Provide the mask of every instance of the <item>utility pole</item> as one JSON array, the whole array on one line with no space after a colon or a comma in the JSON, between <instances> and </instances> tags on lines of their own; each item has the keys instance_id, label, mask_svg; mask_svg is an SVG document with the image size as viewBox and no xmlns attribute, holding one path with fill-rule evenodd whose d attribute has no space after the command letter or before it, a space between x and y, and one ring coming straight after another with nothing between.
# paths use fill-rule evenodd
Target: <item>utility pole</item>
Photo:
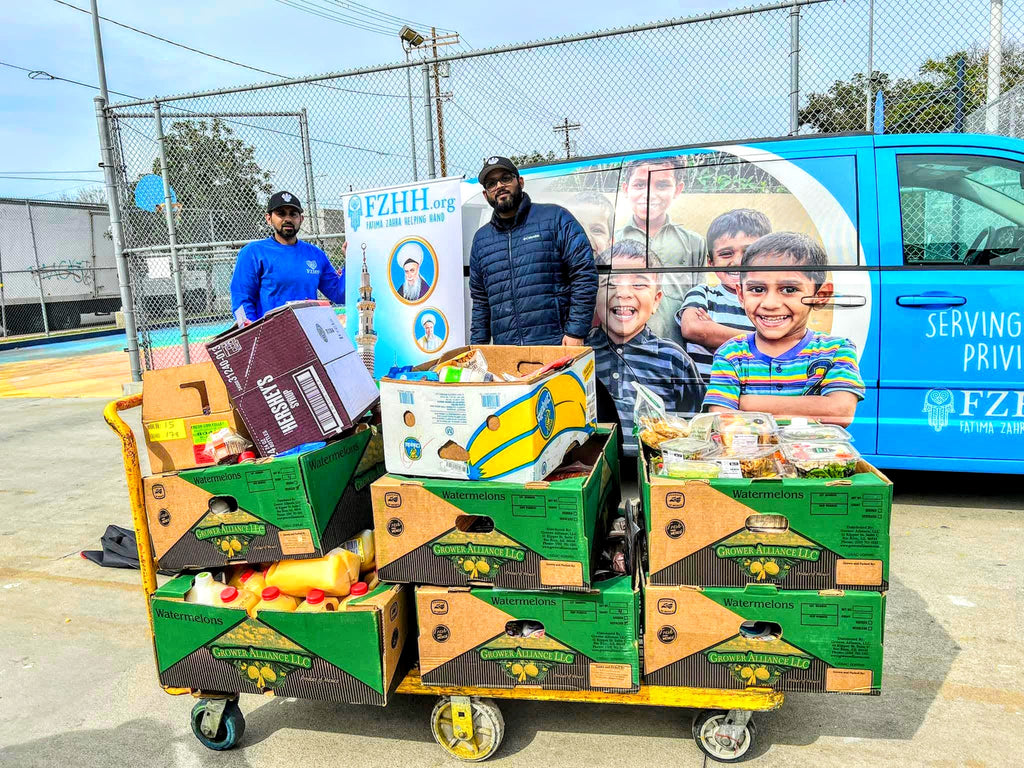
<instances>
[{"instance_id":1,"label":"utility pole","mask_svg":"<svg viewBox=\"0 0 1024 768\"><path fill-rule=\"evenodd\" d=\"M990 7L990 31L988 55L987 87L985 121L985 133L997 133L999 125L999 107L998 102L1001 90L1001 82L1003 26L1003 0L991 0Z\"/></svg>"},{"instance_id":2,"label":"utility pole","mask_svg":"<svg viewBox=\"0 0 1024 768\"><path fill-rule=\"evenodd\" d=\"M444 99L448 98L452 95L441 90L440 81L441 77L448 77L447 71L448 63L444 64L446 70L442 72L442 65L437 62L439 47L458 44L460 41L458 32L445 35L437 35L435 27L431 27L431 35L429 39L432 49L434 62L432 66L434 83L434 99L437 105L436 114L438 145L440 164L440 173L442 177L447 176L446 146L444 128L443 109L442 104Z\"/></svg>"},{"instance_id":3,"label":"utility pole","mask_svg":"<svg viewBox=\"0 0 1024 768\"><path fill-rule=\"evenodd\" d=\"M564 118L563 123L554 127L554 133L564 133L564 144L566 156L566 159L571 159L571 148L569 135L571 131L579 130L582 126L578 123L569 123L568 118Z\"/></svg>"}]
</instances>

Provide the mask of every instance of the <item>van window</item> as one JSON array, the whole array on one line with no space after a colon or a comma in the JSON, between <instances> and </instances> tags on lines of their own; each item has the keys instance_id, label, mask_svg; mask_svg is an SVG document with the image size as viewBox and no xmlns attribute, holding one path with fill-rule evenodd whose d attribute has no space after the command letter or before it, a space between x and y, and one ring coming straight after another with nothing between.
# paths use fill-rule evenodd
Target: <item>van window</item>
<instances>
[{"instance_id":1,"label":"van window","mask_svg":"<svg viewBox=\"0 0 1024 768\"><path fill-rule=\"evenodd\" d=\"M919 266L943 265L1024 267L1024 164L1003 158L968 155L902 155L897 158L904 258L904 264Z\"/></svg>"}]
</instances>

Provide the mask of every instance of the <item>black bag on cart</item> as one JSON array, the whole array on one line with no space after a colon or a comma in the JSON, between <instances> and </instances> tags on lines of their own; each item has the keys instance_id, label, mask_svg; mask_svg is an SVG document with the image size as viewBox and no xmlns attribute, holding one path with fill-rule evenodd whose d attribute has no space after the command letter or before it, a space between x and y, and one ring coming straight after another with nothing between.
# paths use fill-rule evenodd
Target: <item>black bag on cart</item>
<instances>
[{"instance_id":1,"label":"black bag on cart","mask_svg":"<svg viewBox=\"0 0 1024 768\"><path fill-rule=\"evenodd\" d=\"M81 551L81 557L104 567L128 569L140 569L138 557L137 543L134 531L116 525L110 524L100 539L102 550ZM170 571L159 571L159 573L168 574L175 573Z\"/></svg>"}]
</instances>

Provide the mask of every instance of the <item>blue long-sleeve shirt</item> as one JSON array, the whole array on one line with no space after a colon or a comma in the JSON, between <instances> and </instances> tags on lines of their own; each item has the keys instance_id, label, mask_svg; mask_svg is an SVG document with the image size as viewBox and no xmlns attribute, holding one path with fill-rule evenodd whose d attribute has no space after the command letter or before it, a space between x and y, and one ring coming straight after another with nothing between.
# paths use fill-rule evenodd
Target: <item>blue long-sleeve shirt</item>
<instances>
[{"instance_id":1,"label":"blue long-sleeve shirt","mask_svg":"<svg viewBox=\"0 0 1024 768\"><path fill-rule=\"evenodd\" d=\"M343 305L345 301L345 285L344 268L339 275L320 248L300 240L293 245L282 245L272 237L248 244L239 251L231 282L232 311L239 322L244 320L255 321L268 312L291 301L316 299L318 290L332 302Z\"/></svg>"}]
</instances>

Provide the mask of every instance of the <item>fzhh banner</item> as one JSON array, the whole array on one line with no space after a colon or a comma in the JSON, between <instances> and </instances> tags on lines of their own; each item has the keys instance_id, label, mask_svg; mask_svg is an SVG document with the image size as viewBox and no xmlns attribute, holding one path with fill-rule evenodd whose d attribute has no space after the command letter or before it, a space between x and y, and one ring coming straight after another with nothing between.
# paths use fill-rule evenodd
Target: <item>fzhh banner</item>
<instances>
[{"instance_id":1,"label":"fzhh banner","mask_svg":"<svg viewBox=\"0 0 1024 768\"><path fill-rule=\"evenodd\" d=\"M449 179L357 193L343 198L347 239L346 302L347 329L367 367L378 380L394 365L416 365L465 344L465 324L460 179Z\"/></svg>"}]
</instances>

